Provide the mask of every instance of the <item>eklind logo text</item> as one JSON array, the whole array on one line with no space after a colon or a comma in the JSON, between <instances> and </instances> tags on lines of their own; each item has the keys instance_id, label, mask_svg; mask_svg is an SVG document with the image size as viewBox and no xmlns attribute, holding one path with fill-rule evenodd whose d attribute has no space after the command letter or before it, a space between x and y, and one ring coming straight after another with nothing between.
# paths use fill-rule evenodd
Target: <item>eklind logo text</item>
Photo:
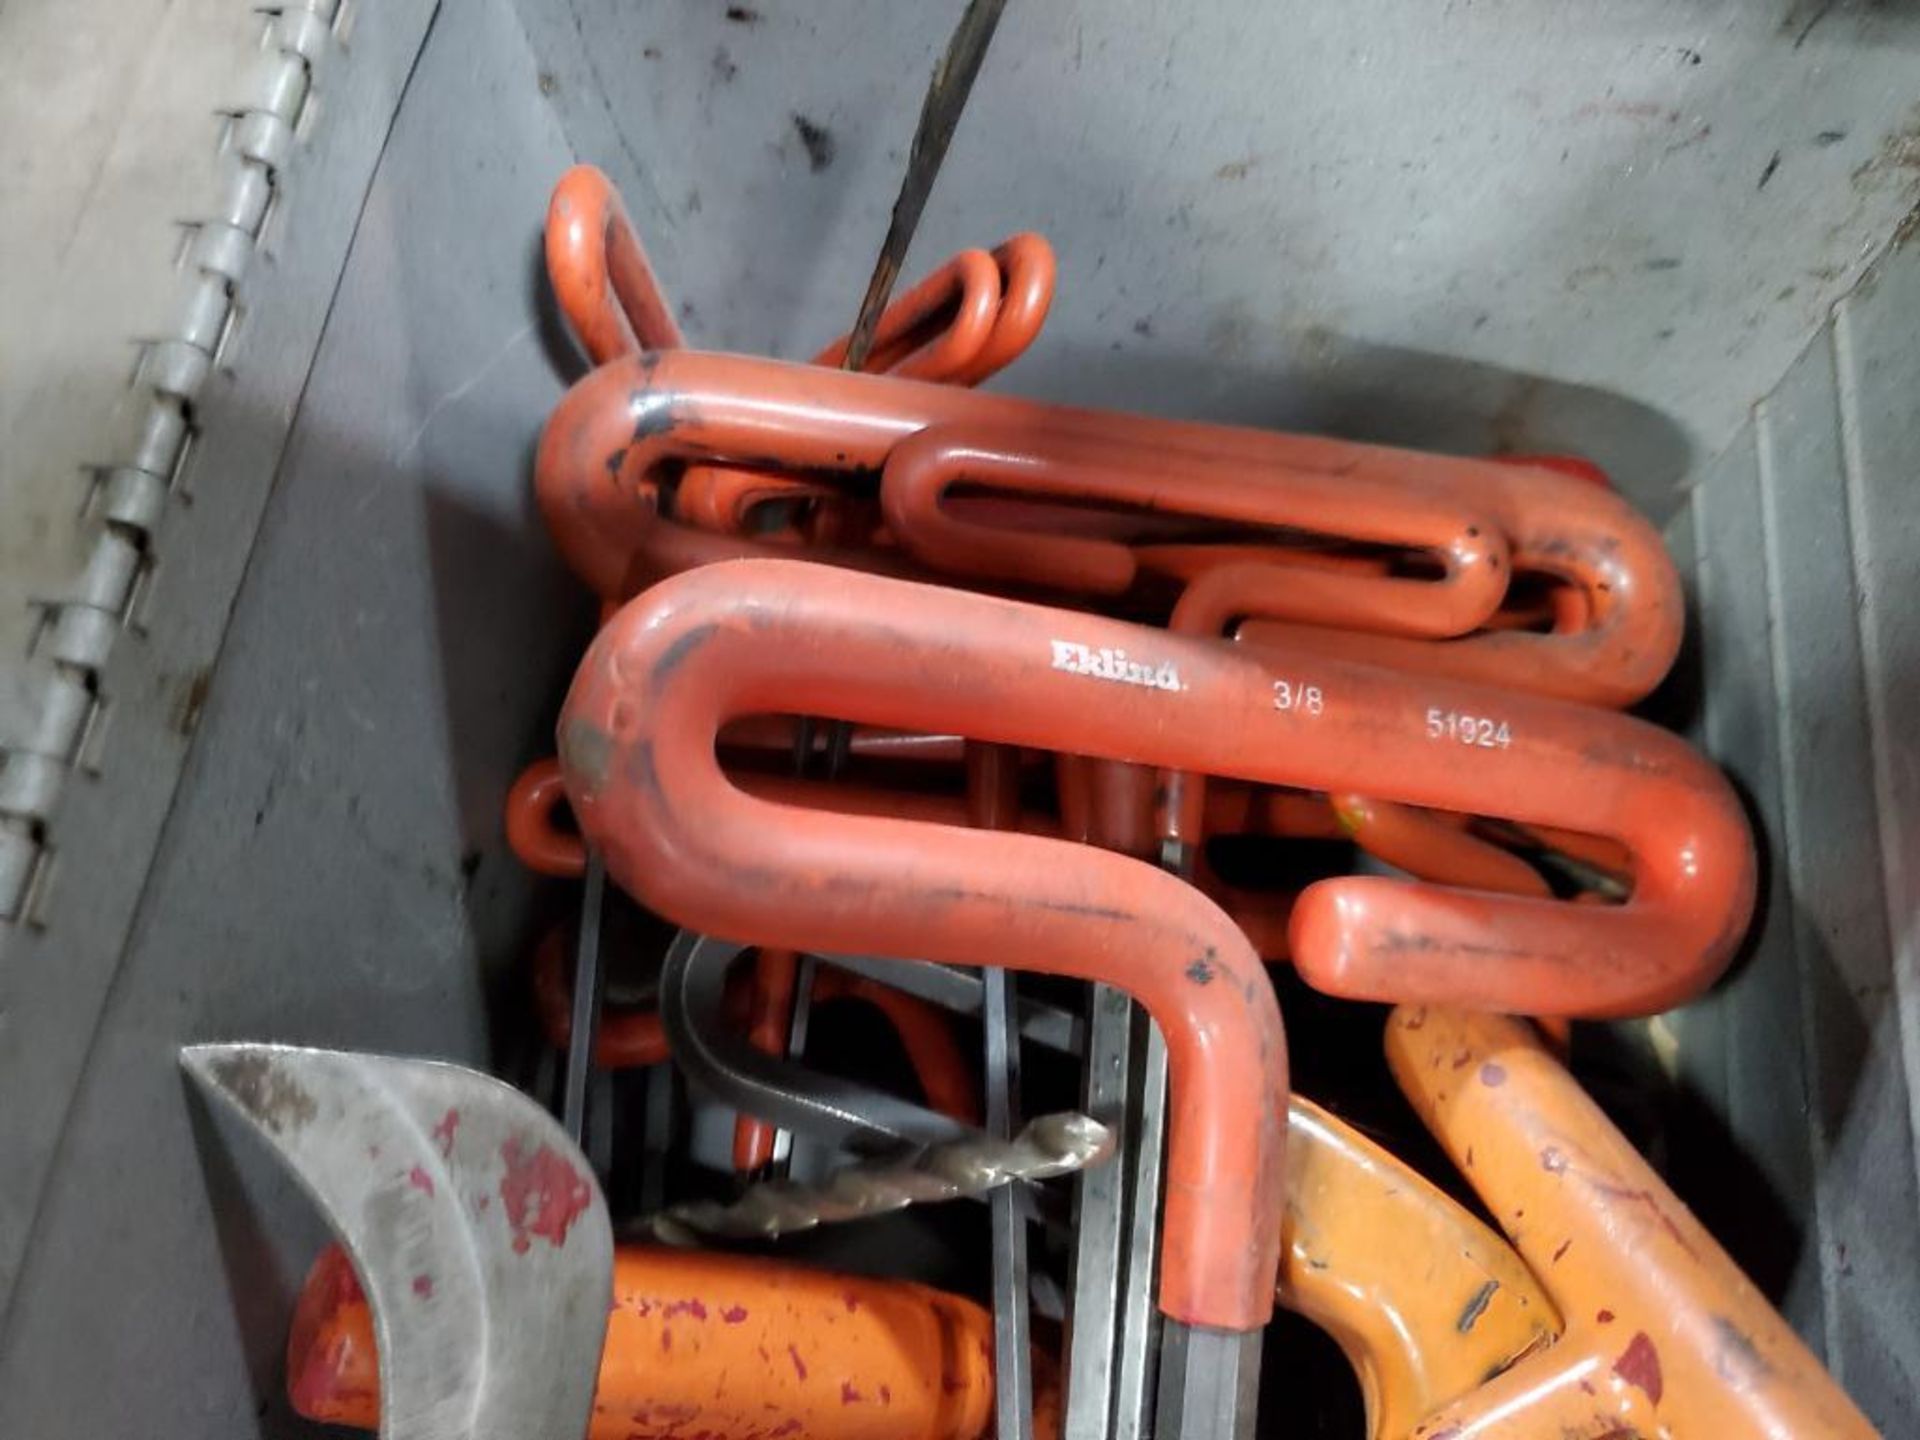
<instances>
[{"instance_id":1,"label":"eklind logo text","mask_svg":"<svg viewBox=\"0 0 1920 1440\"><path fill-rule=\"evenodd\" d=\"M1052 649L1052 668L1074 674L1172 692L1179 692L1185 689L1175 666L1169 661L1157 666L1129 658L1124 650L1108 648L1095 649L1077 642L1055 639L1050 642Z\"/></svg>"}]
</instances>

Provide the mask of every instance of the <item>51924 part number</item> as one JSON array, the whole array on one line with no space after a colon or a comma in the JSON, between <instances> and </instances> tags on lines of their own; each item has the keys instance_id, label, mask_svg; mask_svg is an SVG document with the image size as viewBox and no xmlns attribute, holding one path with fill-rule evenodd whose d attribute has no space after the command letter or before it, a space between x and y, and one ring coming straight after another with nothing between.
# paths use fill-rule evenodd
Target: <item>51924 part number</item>
<instances>
[{"instance_id":1,"label":"51924 part number","mask_svg":"<svg viewBox=\"0 0 1920 1440\"><path fill-rule=\"evenodd\" d=\"M1450 742L1479 748L1498 749L1509 748L1512 739L1509 723L1495 718L1431 707L1426 712L1426 734L1429 741Z\"/></svg>"}]
</instances>

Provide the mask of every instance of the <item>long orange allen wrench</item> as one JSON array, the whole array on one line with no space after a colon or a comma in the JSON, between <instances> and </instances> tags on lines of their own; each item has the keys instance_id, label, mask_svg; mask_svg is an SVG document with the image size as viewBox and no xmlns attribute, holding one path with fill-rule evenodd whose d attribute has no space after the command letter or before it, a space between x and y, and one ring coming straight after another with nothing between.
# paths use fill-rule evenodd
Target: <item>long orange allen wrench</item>
<instances>
[{"instance_id":1,"label":"long orange allen wrench","mask_svg":"<svg viewBox=\"0 0 1920 1440\"><path fill-rule=\"evenodd\" d=\"M999 856L1043 842L1004 836L979 857L990 886L969 873L979 841L896 822L805 814L755 803L728 782L711 755L714 731L738 713L803 709L904 728L952 725L984 738L1337 793L1359 790L1412 804L1580 827L1622 841L1635 859L1636 889L1624 904L1594 907L1364 876L1317 883L1302 894L1291 924L1295 965L1314 986L1347 997L1474 1005L1542 1015L1648 1014L1697 993L1720 973L1746 925L1754 893L1754 853L1740 808L1724 778L1675 737L1636 720L1559 702L1322 659L1290 665L1277 658L1088 616L781 562L742 563L679 577L620 614L589 652L562 721L562 763L582 826L641 895L679 903L681 887L713 908L685 923L716 931L756 913L775 942L915 951L912 936L782 940L771 892L747 881L778 875L795 906L851 914L870 888L887 886L886 839L947 855L936 890L963 893L923 918L978 923L963 898L1012 905L1035 877L1008 873ZM1506 739L1492 747L1462 739L1465 720L1497 716ZM1034 864L1078 864L1087 857L1050 850ZM845 873L856 854L873 861L857 882ZM636 857L664 849L651 875ZM696 836L678 833L711 805Z\"/></svg>"},{"instance_id":2,"label":"long orange allen wrench","mask_svg":"<svg viewBox=\"0 0 1920 1440\"><path fill-rule=\"evenodd\" d=\"M933 591L886 585L876 592L848 577L793 562L763 562L684 575L622 611L597 637L562 711L561 762L583 832L608 856L609 874L654 908L691 928L829 952L908 954L967 965L1018 952L1036 968L1112 984L1137 996L1168 1034L1174 1098L1160 1298L1164 1313L1186 1323L1242 1333L1264 1325L1273 1302L1284 1141L1285 1043L1275 1000L1250 946L1218 908L1173 877L1117 856L1039 838L789 809L753 799L729 783L712 750L719 727L739 714L798 711L908 728L933 728L953 718L956 676L967 677L966 709L992 715L992 724L962 727L990 741L1049 746L1064 716L1041 629L1036 667L1006 664L1023 647L969 632L1027 628L1050 613Z\"/></svg>"},{"instance_id":3,"label":"long orange allen wrench","mask_svg":"<svg viewBox=\"0 0 1920 1440\"><path fill-rule=\"evenodd\" d=\"M550 529L575 572L603 596L620 597L651 578L721 557L716 549L689 544L647 499L672 461L736 460L828 475L852 476L880 469L901 442L935 425L990 430L1003 448L1045 474L1052 446L1129 446L1173 488L1206 486L1215 476L1267 475L1275 489L1326 497L1314 533L1328 540L1367 539L1393 529L1392 500L1487 516L1511 557L1503 568L1558 578L1584 594L1589 623L1570 633L1492 631L1440 642L1397 635L1335 633L1293 622L1249 622L1242 634L1287 639L1290 648L1357 657L1411 669L1601 704L1631 704L1659 682L1677 651L1683 610L1658 533L1616 494L1555 472L1300 436L1060 407L963 389L730 356L665 351L620 360L581 380L562 401L545 428L536 464L536 486ZM1337 480L1356 498L1340 515ZM875 558L834 560L875 569Z\"/></svg>"}]
</instances>

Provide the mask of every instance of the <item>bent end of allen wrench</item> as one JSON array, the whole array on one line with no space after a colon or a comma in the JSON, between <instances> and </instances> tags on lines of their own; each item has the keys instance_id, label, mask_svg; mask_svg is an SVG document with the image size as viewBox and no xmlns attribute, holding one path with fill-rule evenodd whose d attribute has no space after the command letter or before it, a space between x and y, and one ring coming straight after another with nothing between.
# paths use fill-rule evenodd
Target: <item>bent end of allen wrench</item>
<instances>
[{"instance_id":1,"label":"bent end of allen wrench","mask_svg":"<svg viewBox=\"0 0 1920 1440\"><path fill-rule=\"evenodd\" d=\"M683 347L686 342L612 181L592 165L575 165L561 177L550 200L544 239L547 268L560 308L595 366L642 350Z\"/></svg>"}]
</instances>

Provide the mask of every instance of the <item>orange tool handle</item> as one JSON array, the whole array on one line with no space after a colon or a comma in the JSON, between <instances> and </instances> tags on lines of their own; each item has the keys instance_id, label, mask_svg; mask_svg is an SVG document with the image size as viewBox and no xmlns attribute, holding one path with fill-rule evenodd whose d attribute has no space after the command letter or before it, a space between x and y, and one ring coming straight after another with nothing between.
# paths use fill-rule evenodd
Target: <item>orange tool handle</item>
<instances>
[{"instance_id":1,"label":"orange tool handle","mask_svg":"<svg viewBox=\"0 0 1920 1440\"><path fill-rule=\"evenodd\" d=\"M990 1431L993 1406L990 1315L969 1300L919 1285L814 1271L770 1259L622 1245L615 1252L611 1308L588 1440L705 1435L711 1440L808 1440L978 1440ZM293 1409L310 1420L372 1429L380 1423L380 1378L372 1314L343 1251L329 1246L314 1263L298 1302L288 1345L288 1390ZM1051 1364L1036 1364L1035 1430L1045 1440L1057 1435L1057 1389Z\"/></svg>"},{"instance_id":2,"label":"orange tool handle","mask_svg":"<svg viewBox=\"0 0 1920 1440\"><path fill-rule=\"evenodd\" d=\"M551 196L545 231L546 264L559 306L595 366L646 350L683 347L686 342L611 180L595 167L577 164L563 175Z\"/></svg>"},{"instance_id":3,"label":"orange tool handle","mask_svg":"<svg viewBox=\"0 0 1920 1440\"><path fill-rule=\"evenodd\" d=\"M1486 1379L1557 1336L1561 1317L1532 1274L1501 1237L1387 1151L1314 1104L1296 1095L1291 1101L1285 1255L1278 1285L1280 1304L1309 1318L1336 1339L1356 1373L1367 1406L1368 1434L1378 1440L1402 1440L1425 1415L1476 1390Z\"/></svg>"},{"instance_id":4,"label":"orange tool handle","mask_svg":"<svg viewBox=\"0 0 1920 1440\"><path fill-rule=\"evenodd\" d=\"M716 459L848 475L880 468L898 442L933 425L989 426L1027 453L1042 454L1060 438L1090 438L1154 453L1162 468L1197 486L1216 470L1269 472L1277 488L1301 476L1341 475L1355 486L1385 485L1398 495L1488 515L1508 544L1514 570L1557 577L1585 591L1592 621L1574 635L1492 632L1440 643L1393 636L1334 634L1299 625L1314 653L1342 647L1382 663L1605 704L1631 704L1658 683L1677 652L1683 615L1678 579L1655 530L1612 492L1552 472L1305 436L1060 407L972 390L748 358L680 351L627 358L585 377L560 401L542 434L535 483L548 525L571 568L602 595L621 596L645 579L721 558L673 534L646 500L658 468L670 461ZM1369 502L1353 506L1354 527L1381 525ZM854 554L834 561L877 570L876 558Z\"/></svg>"},{"instance_id":5,"label":"orange tool handle","mask_svg":"<svg viewBox=\"0 0 1920 1440\"><path fill-rule=\"evenodd\" d=\"M1175 877L1121 857L1035 837L803 811L752 799L720 771L712 744L721 725L740 714L801 711L908 728L932 728L955 719L956 679L985 665L985 684L962 703L966 730L1008 744L1051 745L1068 708L1047 680L1045 631L1055 612L913 587L882 585L800 563L762 562L677 576L619 614L590 647L561 716L561 757L576 815L615 879L654 909L696 929L828 952L903 953L968 965L1011 953L1044 958L1034 968L1110 983L1137 996L1167 1033L1173 1099L1160 1307L1177 1320L1239 1330L1258 1328L1270 1315L1278 1250L1285 1115L1268 1098L1286 1094L1285 1042L1277 1006L1258 959L1224 913ZM1037 624L1039 672L1023 677L1014 633ZM972 724L975 704L995 723Z\"/></svg>"},{"instance_id":6,"label":"orange tool handle","mask_svg":"<svg viewBox=\"0 0 1920 1440\"><path fill-rule=\"evenodd\" d=\"M1291 926L1296 963L1311 985L1353 998L1444 1002L1528 1014L1604 1016L1655 1012L1701 991L1723 968L1750 917L1756 863L1741 808L1721 774L1676 737L1632 718L1540 698L1320 659L1295 663L1097 617L770 560L678 577L623 613L590 652L569 711L605 733L619 689L677 700L677 669L657 678L623 657L668 643L636 632L646 616L698 637L683 643L702 678L695 728L745 712L803 709L904 728L946 726L983 738L1336 793L1364 792L1424 808L1473 811L1529 824L1567 823L1620 841L1634 857L1635 889L1627 903L1604 907L1359 876L1320 882L1303 893ZM591 750L562 763L583 828L594 830L581 808ZM705 760L695 768L730 808L762 815ZM661 722L629 695L619 710L634 734L656 732ZM771 810L768 824L794 821L839 836L842 820ZM739 655L744 677L710 679L707 652ZM610 839L633 847L633 818L602 815ZM1003 853L1045 842L1007 835L995 843ZM893 828L863 819L852 832L885 837ZM625 793L634 783L613 774L606 781Z\"/></svg>"},{"instance_id":7,"label":"orange tool handle","mask_svg":"<svg viewBox=\"0 0 1920 1440\"><path fill-rule=\"evenodd\" d=\"M1433 553L1445 568L1440 581L1415 580L1273 563L1225 567L1229 584L1220 589L1217 565L1191 583L1183 596L1187 633L1217 633L1246 606L1310 623L1434 636L1460 635L1480 625L1497 607L1510 580L1506 543L1489 518L1451 498L1431 498L1383 478L1302 470L1279 475L1254 463L1217 463L1194 473L1141 446L1095 436L1050 436L1036 446L1033 431L954 426L929 429L893 446L886 459L881 491L883 511L897 541L932 570L980 579L1110 596L1127 590L1139 574L1132 549L1110 540L1001 529L971 521L946 509L948 492L962 484L1042 497L1129 506L1139 510L1286 529Z\"/></svg>"},{"instance_id":8,"label":"orange tool handle","mask_svg":"<svg viewBox=\"0 0 1920 1440\"><path fill-rule=\"evenodd\" d=\"M1876 1433L1754 1286L1526 1026L1508 1018L1409 1007L1395 1012L1387 1028L1386 1055L1400 1087L1567 1316L1567 1331L1555 1346L1523 1361L1474 1393L1427 1418L1415 1433L1422 1440L1526 1440L1542 1435L1658 1435L1690 1440L1752 1435L1797 1440L1865 1440Z\"/></svg>"}]
</instances>

